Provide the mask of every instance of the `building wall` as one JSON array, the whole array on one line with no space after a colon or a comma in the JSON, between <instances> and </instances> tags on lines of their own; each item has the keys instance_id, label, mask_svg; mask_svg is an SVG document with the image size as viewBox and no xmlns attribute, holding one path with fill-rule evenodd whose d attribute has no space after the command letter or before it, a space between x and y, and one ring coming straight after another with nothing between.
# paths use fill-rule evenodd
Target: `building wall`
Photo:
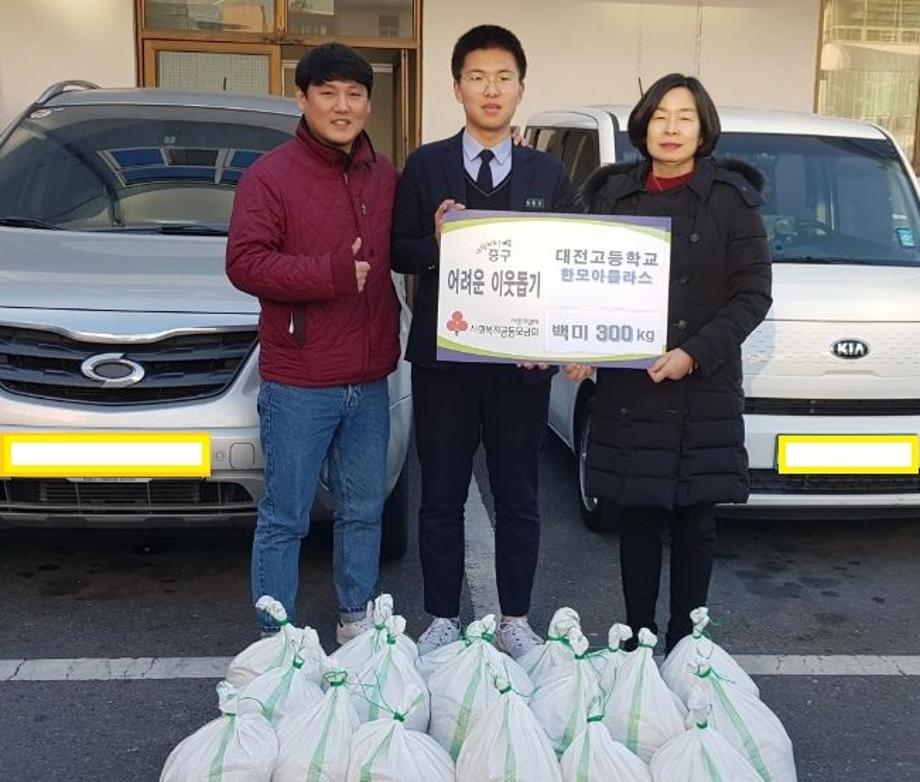
<instances>
[{"instance_id":1,"label":"building wall","mask_svg":"<svg viewBox=\"0 0 920 782\"><path fill-rule=\"evenodd\" d=\"M449 68L450 51L457 37L474 23L489 22L506 25L520 36L531 61L524 99L517 118L522 122L535 111L581 103L614 102L633 103L638 97L638 78L648 85L659 75L674 70L698 74L721 105L757 106L810 111L813 107L820 0L667 0L636 2L617 0L516 0L498 4L493 0L423 0L423 53L422 136L426 141L452 133L462 124L462 113L453 98ZM130 0L0 0L0 128L52 82L68 78L87 79L108 87L135 85L134 3Z\"/></svg>"},{"instance_id":2,"label":"building wall","mask_svg":"<svg viewBox=\"0 0 920 782\"><path fill-rule=\"evenodd\" d=\"M475 23L494 23L509 27L520 37L529 60L525 96L516 118L523 123L532 112L584 103L634 103L639 97L638 78L647 86L660 75L676 70L700 76L718 104L806 111L813 111L819 22L820 0L660 0L656 2L623 2L616 0L537 0L515 3L498 3L493 0L465 0L461 3L427 0L423 6L423 61L422 132L424 142L448 135L462 125L462 113L453 96L449 64L452 47L458 37Z\"/></svg>"},{"instance_id":3,"label":"building wall","mask_svg":"<svg viewBox=\"0 0 920 782\"><path fill-rule=\"evenodd\" d=\"M135 53L134 6L133 0L0 0L0 128L2 128L51 83L66 79L84 79L106 86L134 86L136 82Z\"/></svg>"}]
</instances>

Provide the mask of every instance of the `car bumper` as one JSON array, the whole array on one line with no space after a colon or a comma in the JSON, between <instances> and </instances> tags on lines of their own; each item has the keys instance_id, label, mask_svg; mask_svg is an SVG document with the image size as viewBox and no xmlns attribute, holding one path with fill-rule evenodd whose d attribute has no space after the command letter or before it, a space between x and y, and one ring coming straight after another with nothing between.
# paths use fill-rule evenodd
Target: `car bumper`
<instances>
[{"instance_id":1,"label":"car bumper","mask_svg":"<svg viewBox=\"0 0 920 782\"><path fill-rule=\"evenodd\" d=\"M920 416L809 416L753 415L745 415L746 443L751 473L751 493L748 503L750 509L832 508L839 513L844 507L864 511L871 508L906 509L920 510L920 475L877 475L863 474L826 476L818 475L782 475L777 470L777 439L780 434L811 435L852 435L920 434Z\"/></svg>"},{"instance_id":2,"label":"car bumper","mask_svg":"<svg viewBox=\"0 0 920 782\"><path fill-rule=\"evenodd\" d=\"M74 526L111 527L203 526L236 523L251 524L256 515L258 502L264 492L263 461L258 426L205 430L210 436L211 476L202 479L76 480L61 478L0 478L0 526ZM391 435L388 456L388 493L397 480L406 454L411 423L411 397L403 397L390 404ZM315 519L331 518L333 503L324 474L318 488L311 515ZM31 431L53 432L88 431L84 429L0 426L1 432ZM119 431L143 433L156 430L120 427ZM168 427L169 432L182 432L178 427Z\"/></svg>"}]
</instances>

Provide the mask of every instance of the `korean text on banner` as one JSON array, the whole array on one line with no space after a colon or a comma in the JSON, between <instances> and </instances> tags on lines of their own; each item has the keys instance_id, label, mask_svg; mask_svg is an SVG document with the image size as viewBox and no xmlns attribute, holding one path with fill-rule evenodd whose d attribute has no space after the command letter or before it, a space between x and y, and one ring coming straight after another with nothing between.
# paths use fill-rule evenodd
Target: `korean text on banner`
<instances>
[{"instance_id":1,"label":"korean text on banner","mask_svg":"<svg viewBox=\"0 0 920 782\"><path fill-rule=\"evenodd\" d=\"M513 363L527 362L556 364L574 362L593 365L645 367L666 350L671 228L669 218L494 212L467 210L447 214L441 240L437 348L438 360Z\"/></svg>"}]
</instances>

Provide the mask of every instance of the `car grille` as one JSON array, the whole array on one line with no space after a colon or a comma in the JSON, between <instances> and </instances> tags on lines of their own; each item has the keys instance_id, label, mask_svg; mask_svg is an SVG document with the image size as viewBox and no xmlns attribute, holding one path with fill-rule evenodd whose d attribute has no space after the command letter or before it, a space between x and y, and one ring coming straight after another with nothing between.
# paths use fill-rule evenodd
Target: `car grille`
<instances>
[{"instance_id":1,"label":"car grille","mask_svg":"<svg viewBox=\"0 0 920 782\"><path fill-rule=\"evenodd\" d=\"M877 416L920 415L920 399L789 399L767 398L745 398L745 412L751 414L776 415L815 415L838 416Z\"/></svg>"},{"instance_id":2,"label":"car grille","mask_svg":"<svg viewBox=\"0 0 920 782\"><path fill-rule=\"evenodd\" d=\"M250 493L241 485L231 482L196 480L153 480L141 482L87 482L62 479L34 479L17 478L0 481L0 513L40 513L52 516L95 516L132 514L161 515L180 513L186 517L216 513L255 513L256 504Z\"/></svg>"},{"instance_id":3,"label":"car grille","mask_svg":"<svg viewBox=\"0 0 920 782\"><path fill-rule=\"evenodd\" d=\"M920 474L887 475L861 474L849 475L814 475L781 474L774 470L755 469L750 471L750 486L752 494L869 494L920 493Z\"/></svg>"},{"instance_id":4,"label":"car grille","mask_svg":"<svg viewBox=\"0 0 920 782\"><path fill-rule=\"evenodd\" d=\"M87 404L124 405L190 400L220 394L230 385L257 342L257 331L252 329L177 335L152 342L123 344L85 342L50 331L0 326L0 388L15 394ZM124 357L141 365L145 371L143 379L134 385L123 387L106 387L82 374L81 365L88 357L105 353L123 353Z\"/></svg>"}]
</instances>

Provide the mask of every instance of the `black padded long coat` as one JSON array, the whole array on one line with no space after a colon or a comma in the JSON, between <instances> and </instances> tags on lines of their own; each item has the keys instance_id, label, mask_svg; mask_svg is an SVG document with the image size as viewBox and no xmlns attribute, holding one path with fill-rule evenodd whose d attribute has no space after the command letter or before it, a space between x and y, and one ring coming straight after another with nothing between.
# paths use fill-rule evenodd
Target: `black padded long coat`
<instances>
[{"instance_id":1,"label":"black padded long coat","mask_svg":"<svg viewBox=\"0 0 920 782\"><path fill-rule=\"evenodd\" d=\"M688 185L655 194L643 190L649 162L617 164L598 169L585 184L583 197L589 213L672 217L671 279L669 288L668 349L681 347L697 361L697 369L683 380L653 383L644 370L602 369L598 375L587 461L587 489L592 495L609 499L619 506L653 506L669 509L693 504L744 503L749 495L748 463L744 440L741 344L766 315L771 305L771 267L769 249L759 210L763 180L759 172L742 162L699 159Z\"/></svg>"}]
</instances>

